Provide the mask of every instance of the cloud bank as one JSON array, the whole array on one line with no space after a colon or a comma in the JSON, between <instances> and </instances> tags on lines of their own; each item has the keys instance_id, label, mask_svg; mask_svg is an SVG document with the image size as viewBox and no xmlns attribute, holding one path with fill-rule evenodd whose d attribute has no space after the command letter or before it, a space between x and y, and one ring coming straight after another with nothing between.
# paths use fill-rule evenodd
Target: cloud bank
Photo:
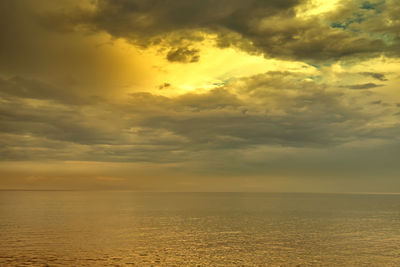
<instances>
[{"instance_id":1,"label":"cloud bank","mask_svg":"<svg viewBox=\"0 0 400 267\"><path fill-rule=\"evenodd\" d=\"M274 191L396 191L399 168L396 160L400 151L400 95L398 90L400 63L400 11L396 1L329 1L283 0L277 1L177 0L173 1L143 0L51 1L4 0L0 4L0 173L3 178L0 188L128 188L137 190Z\"/></svg>"}]
</instances>

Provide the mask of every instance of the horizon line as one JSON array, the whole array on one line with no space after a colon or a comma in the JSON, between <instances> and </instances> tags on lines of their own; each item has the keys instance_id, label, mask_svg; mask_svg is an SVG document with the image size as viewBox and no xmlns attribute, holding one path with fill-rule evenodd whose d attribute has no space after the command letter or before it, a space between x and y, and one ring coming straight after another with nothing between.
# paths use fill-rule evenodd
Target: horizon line
<instances>
[{"instance_id":1,"label":"horizon line","mask_svg":"<svg viewBox=\"0 0 400 267\"><path fill-rule=\"evenodd\" d=\"M243 193L250 194L331 194L354 195L400 195L400 192L342 192L304 191L146 191L136 190L102 189L17 189L19 188L1 189L0 187L0 191L31 192L121 192L144 193L234 193L241 194L239 193L245 194Z\"/></svg>"}]
</instances>

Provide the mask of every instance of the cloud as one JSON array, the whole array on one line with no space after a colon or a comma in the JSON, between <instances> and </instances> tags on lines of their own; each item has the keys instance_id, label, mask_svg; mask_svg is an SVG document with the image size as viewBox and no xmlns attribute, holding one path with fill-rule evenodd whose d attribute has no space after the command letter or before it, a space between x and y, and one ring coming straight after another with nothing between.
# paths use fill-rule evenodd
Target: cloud
<instances>
[{"instance_id":1,"label":"cloud","mask_svg":"<svg viewBox=\"0 0 400 267\"><path fill-rule=\"evenodd\" d=\"M15 76L8 79L0 79L0 95L6 98L22 98L42 100L49 100L58 102L62 103L75 104L81 104L87 102L91 102L95 99L86 98L78 94L66 86L64 88L60 88L51 84L42 82L34 79L24 78L20 76Z\"/></svg>"},{"instance_id":2,"label":"cloud","mask_svg":"<svg viewBox=\"0 0 400 267\"><path fill-rule=\"evenodd\" d=\"M162 90L171 86L171 84L170 83L166 83L166 82L162 84L158 87L160 89L158 90Z\"/></svg>"},{"instance_id":3,"label":"cloud","mask_svg":"<svg viewBox=\"0 0 400 267\"><path fill-rule=\"evenodd\" d=\"M133 93L124 103L104 102L90 102L77 106L68 102L54 102L51 97L57 100L59 96L48 93L46 85L42 90L36 90L39 82L24 83L25 90L17 89L12 98L4 99L0 105L2 147L4 159L51 158L107 161L160 162L179 162L196 158L201 151L206 154L224 150L235 151L262 146L327 148L363 139L389 138L397 126L381 125L383 110L391 108L383 105L376 111L363 108L366 101L375 106L367 95L354 102L349 102L350 98L345 93L307 79L307 75L288 72L269 72L264 74L237 79L227 84L203 93L188 93L173 97L168 97L147 93ZM7 87L5 92L9 93L11 89Z\"/></svg>"},{"instance_id":4,"label":"cloud","mask_svg":"<svg viewBox=\"0 0 400 267\"><path fill-rule=\"evenodd\" d=\"M183 48L179 48L175 49L171 49L168 53L167 56L167 60L171 62L191 63L200 61L199 60L199 50L195 49Z\"/></svg>"},{"instance_id":5,"label":"cloud","mask_svg":"<svg viewBox=\"0 0 400 267\"><path fill-rule=\"evenodd\" d=\"M380 81L385 81L389 80L384 76L386 75L382 73L370 72L361 72L360 74L365 76L369 76Z\"/></svg>"},{"instance_id":6,"label":"cloud","mask_svg":"<svg viewBox=\"0 0 400 267\"><path fill-rule=\"evenodd\" d=\"M398 8L391 1L373 8L366 8L362 1L341 1L338 8L320 16L308 17L298 16L299 7L307 6L308 2L299 0L267 1L256 0L244 1L228 1L224 0L212 1L199 0L166 2L159 0L154 1L118 0L99 0L94 7L87 11L83 10L58 13L43 14L42 19L47 27L63 32L67 28L75 29L80 24L93 31L104 31L117 38L123 38L142 47L162 44L168 47L202 41L205 34L213 34L217 36L216 44L220 47L234 46L252 53L264 54L265 57L321 62L350 58L371 57L379 56L383 53L398 54L399 41L396 35L398 16L393 10ZM181 48L172 48L168 53L167 58L173 61L194 62L198 60L198 51ZM388 17L392 19L394 25L384 22ZM379 26L370 26L379 22ZM341 28L334 25L346 25Z\"/></svg>"},{"instance_id":7,"label":"cloud","mask_svg":"<svg viewBox=\"0 0 400 267\"><path fill-rule=\"evenodd\" d=\"M384 86L380 84L370 83L366 83L364 84L360 84L344 86L345 87L350 88L348 89L360 90L369 89Z\"/></svg>"},{"instance_id":8,"label":"cloud","mask_svg":"<svg viewBox=\"0 0 400 267\"><path fill-rule=\"evenodd\" d=\"M25 178L14 184L15 188L23 187L29 177L42 187L59 178L67 188L78 176L87 189L95 183L106 189L109 183L123 189L130 183L145 189L191 185L195 188L218 189L232 183L235 190L247 188L268 190L273 185L291 184L293 190L308 184L349 184L354 181L353 190L373 177L380 177L369 187L374 189L384 180L389 190L397 180L400 127L398 119L399 103L397 85L400 13L397 1L338 1L336 7L317 14L311 1L295 0L263 1L215 0L104 0L92 1L6 0L0 2L0 155L1 175L11 184L23 165ZM73 161L76 170L72 173L63 165ZM50 162L55 163L50 174L44 166Z\"/></svg>"}]
</instances>

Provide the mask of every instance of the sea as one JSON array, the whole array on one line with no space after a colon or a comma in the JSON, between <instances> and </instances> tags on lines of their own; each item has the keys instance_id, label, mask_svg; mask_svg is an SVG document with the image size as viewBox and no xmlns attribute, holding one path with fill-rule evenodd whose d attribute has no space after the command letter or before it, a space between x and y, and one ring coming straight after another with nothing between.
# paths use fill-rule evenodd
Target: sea
<instances>
[{"instance_id":1,"label":"sea","mask_svg":"<svg viewBox=\"0 0 400 267\"><path fill-rule=\"evenodd\" d=\"M124 191L4 191L0 192L0 266L400 266L400 194L329 194L305 193L144 193Z\"/></svg>"}]
</instances>

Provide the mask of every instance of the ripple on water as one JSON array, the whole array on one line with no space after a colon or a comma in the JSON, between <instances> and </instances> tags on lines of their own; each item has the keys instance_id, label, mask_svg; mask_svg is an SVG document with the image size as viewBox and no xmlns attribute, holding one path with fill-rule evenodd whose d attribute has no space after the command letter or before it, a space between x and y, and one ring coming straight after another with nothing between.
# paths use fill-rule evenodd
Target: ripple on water
<instances>
[{"instance_id":1,"label":"ripple on water","mask_svg":"<svg viewBox=\"0 0 400 267\"><path fill-rule=\"evenodd\" d=\"M120 194L70 193L53 194L48 192L8 193L1 192L0 255L0 266L153 266L238 266L310 266L400 266L400 197L394 196L299 195L255 194L164 194L136 195L128 192ZM20 204L17 209L12 204L17 197ZM49 201L56 204L47 205Z\"/></svg>"}]
</instances>

